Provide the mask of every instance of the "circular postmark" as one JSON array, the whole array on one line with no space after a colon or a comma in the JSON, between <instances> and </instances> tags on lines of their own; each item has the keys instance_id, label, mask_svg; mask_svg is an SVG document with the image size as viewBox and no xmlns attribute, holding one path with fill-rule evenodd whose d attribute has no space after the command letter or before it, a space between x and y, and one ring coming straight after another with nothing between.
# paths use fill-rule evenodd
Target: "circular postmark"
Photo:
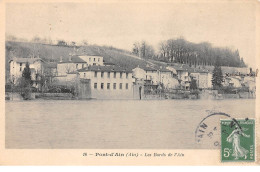
<instances>
[{"instance_id":1,"label":"circular postmark","mask_svg":"<svg viewBox=\"0 0 260 172\"><path fill-rule=\"evenodd\" d=\"M217 113L213 113L207 116L203 119L201 121L198 125L195 132L195 140L196 142L199 146L199 148L208 149L215 149L220 148L221 144L221 133L223 133L226 131L221 131L220 123L220 119L228 119L232 121L230 124L230 127L237 126L240 128L241 128L239 124L235 118L231 117L231 115L225 113L219 112L215 112Z\"/></svg>"}]
</instances>

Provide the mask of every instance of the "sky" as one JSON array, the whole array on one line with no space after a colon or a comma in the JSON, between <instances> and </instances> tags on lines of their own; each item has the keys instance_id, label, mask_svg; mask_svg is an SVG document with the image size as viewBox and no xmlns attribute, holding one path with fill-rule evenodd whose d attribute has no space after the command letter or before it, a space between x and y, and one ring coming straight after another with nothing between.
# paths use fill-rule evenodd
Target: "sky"
<instances>
[{"instance_id":1,"label":"sky","mask_svg":"<svg viewBox=\"0 0 260 172\"><path fill-rule=\"evenodd\" d=\"M255 67L256 45L256 27L255 23L256 17L256 11L255 4L251 3L233 3L229 2L209 3L177 3L80 3L19 3L13 4L11 3L6 5L6 33L31 40L36 35L42 38L61 39L79 42L86 39L90 44L109 45L119 48L131 50L134 42L145 40L156 48L161 41L173 38L183 37L187 40L195 43L204 42L210 42L213 46L224 47L228 47L239 50L241 56L249 66Z\"/></svg>"}]
</instances>

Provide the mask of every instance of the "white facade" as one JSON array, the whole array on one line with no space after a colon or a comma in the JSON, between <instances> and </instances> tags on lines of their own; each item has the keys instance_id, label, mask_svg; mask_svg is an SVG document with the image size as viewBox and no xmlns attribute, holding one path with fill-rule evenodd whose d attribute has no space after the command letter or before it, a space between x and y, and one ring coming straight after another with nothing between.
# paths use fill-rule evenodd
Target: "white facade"
<instances>
[{"instance_id":1,"label":"white facade","mask_svg":"<svg viewBox=\"0 0 260 172\"><path fill-rule=\"evenodd\" d=\"M133 97L133 85L132 72L128 71L129 72L123 71L105 71L99 70L101 71L94 71L90 70L82 71L83 70L79 71L80 77L82 79L89 79L90 81L91 94L91 98L100 99L132 99Z\"/></svg>"},{"instance_id":2,"label":"white facade","mask_svg":"<svg viewBox=\"0 0 260 172\"><path fill-rule=\"evenodd\" d=\"M157 85L158 85L161 83L163 83L164 87L169 89L178 87L179 84L177 79L173 77L172 73L169 69L169 71L160 71L160 69L158 70L146 70L139 67L133 69L133 77L139 80L150 80L152 84Z\"/></svg>"},{"instance_id":3,"label":"white facade","mask_svg":"<svg viewBox=\"0 0 260 172\"><path fill-rule=\"evenodd\" d=\"M198 72L194 73L190 73L190 76L194 77L194 78L197 82L197 87L202 89L211 88L211 85L208 83L211 83L211 79L209 82L209 78L208 73L205 72L201 73Z\"/></svg>"},{"instance_id":4,"label":"white facade","mask_svg":"<svg viewBox=\"0 0 260 172\"><path fill-rule=\"evenodd\" d=\"M57 74L60 76L67 75L67 73L75 72L77 70L87 67L87 63L78 63L74 62L76 63L72 62L74 63L70 62L61 62L63 63L58 63L57 66Z\"/></svg>"},{"instance_id":5,"label":"white facade","mask_svg":"<svg viewBox=\"0 0 260 172\"><path fill-rule=\"evenodd\" d=\"M146 78L146 74L145 70L142 69L138 67L137 67L132 70L133 72L133 77L139 80L144 80Z\"/></svg>"},{"instance_id":6,"label":"white facade","mask_svg":"<svg viewBox=\"0 0 260 172\"><path fill-rule=\"evenodd\" d=\"M81 55L83 56L78 56L88 63L88 65L96 65L103 66L104 65L103 62L103 57L101 56L92 56L84 55L86 56Z\"/></svg>"},{"instance_id":7,"label":"white facade","mask_svg":"<svg viewBox=\"0 0 260 172\"><path fill-rule=\"evenodd\" d=\"M213 74L209 72L208 75L208 88L213 88L212 81Z\"/></svg>"},{"instance_id":8,"label":"white facade","mask_svg":"<svg viewBox=\"0 0 260 172\"><path fill-rule=\"evenodd\" d=\"M189 74L187 70L177 70L177 74L178 80L182 81L180 83L182 88L185 89L189 89L190 87L190 78Z\"/></svg>"},{"instance_id":9,"label":"white facade","mask_svg":"<svg viewBox=\"0 0 260 172\"><path fill-rule=\"evenodd\" d=\"M15 84L16 84L18 79L23 76L22 75L22 74L27 62L29 63L29 67L31 70L31 76L32 80L35 80L36 78L36 74L41 74L43 71L43 63L44 63L41 59L37 58L34 59L30 58L15 58L9 61L10 69L10 80Z\"/></svg>"}]
</instances>

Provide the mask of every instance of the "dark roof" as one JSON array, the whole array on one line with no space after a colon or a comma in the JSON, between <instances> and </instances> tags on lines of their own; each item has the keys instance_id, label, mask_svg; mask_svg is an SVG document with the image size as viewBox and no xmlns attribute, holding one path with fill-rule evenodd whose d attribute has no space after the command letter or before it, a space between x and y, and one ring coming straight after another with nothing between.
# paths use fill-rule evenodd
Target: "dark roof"
<instances>
[{"instance_id":1,"label":"dark roof","mask_svg":"<svg viewBox=\"0 0 260 172\"><path fill-rule=\"evenodd\" d=\"M78 71L73 71L68 73L66 74L78 74Z\"/></svg>"},{"instance_id":2,"label":"dark roof","mask_svg":"<svg viewBox=\"0 0 260 172\"><path fill-rule=\"evenodd\" d=\"M96 54L84 53L86 54L78 54L77 52L77 56L92 56L103 57L103 56Z\"/></svg>"},{"instance_id":3,"label":"dark roof","mask_svg":"<svg viewBox=\"0 0 260 172\"><path fill-rule=\"evenodd\" d=\"M93 71L109 72L132 72L132 70L118 66L98 66L92 65L94 66L89 66L85 68L81 69L78 70L78 72Z\"/></svg>"},{"instance_id":4,"label":"dark roof","mask_svg":"<svg viewBox=\"0 0 260 172\"><path fill-rule=\"evenodd\" d=\"M113 63L109 62L105 62L102 64L107 65L116 65Z\"/></svg>"},{"instance_id":5,"label":"dark roof","mask_svg":"<svg viewBox=\"0 0 260 172\"><path fill-rule=\"evenodd\" d=\"M191 69L187 70L191 73L209 73L209 71L205 69L189 68Z\"/></svg>"},{"instance_id":6,"label":"dark roof","mask_svg":"<svg viewBox=\"0 0 260 172\"><path fill-rule=\"evenodd\" d=\"M223 75L224 73L235 74L239 74L237 73L243 74L247 74L249 73L249 69L244 67L245 68L241 67L235 67L221 66L221 68ZM214 68L214 66L205 66L202 68L204 68L210 71L211 72L213 72Z\"/></svg>"},{"instance_id":7,"label":"dark roof","mask_svg":"<svg viewBox=\"0 0 260 172\"><path fill-rule=\"evenodd\" d=\"M30 65L31 64L37 61L42 61L42 62L44 61L40 58L14 58L10 60L9 63L12 61L16 61L18 63L27 63L27 61Z\"/></svg>"},{"instance_id":8,"label":"dark roof","mask_svg":"<svg viewBox=\"0 0 260 172\"><path fill-rule=\"evenodd\" d=\"M75 55L71 57L71 60L67 59L60 62L58 63L87 63L87 62L83 60L83 59L78 56Z\"/></svg>"},{"instance_id":9,"label":"dark roof","mask_svg":"<svg viewBox=\"0 0 260 172\"><path fill-rule=\"evenodd\" d=\"M171 68L172 67L177 71L188 71L192 69L187 65L183 64L182 64L171 64Z\"/></svg>"},{"instance_id":10,"label":"dark roof","mask_svg":"<svg viewBox=\"0 0 260 172\"><path fill-rule=\"evenodd\" d=\"M140 66L142 67L138 67L146 71L154 71L169 72L173 72L169 70L164 67L156 66Z\"/></svg>"},{"instance_id":11,"label":"dark roof","mask_svg":"<svg viewBox=\"0 0 260 172\"><path fill-rule=\"evenodd\" d=\"M173 68L177 71L186 71L190 73L207 73L210 71L206 69L201 69L188 66L190 65L184 64L180 64L174 63L176 64L171 64L170 68L171 67Z\"/></svg>"}]
</instances>

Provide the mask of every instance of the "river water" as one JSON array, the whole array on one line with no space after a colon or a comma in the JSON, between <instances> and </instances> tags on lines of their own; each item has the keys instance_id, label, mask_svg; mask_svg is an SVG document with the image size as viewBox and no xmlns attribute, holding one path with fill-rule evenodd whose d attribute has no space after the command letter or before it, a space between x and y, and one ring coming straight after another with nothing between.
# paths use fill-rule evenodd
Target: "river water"
<instances>
[{"instance_id":1,"label":"river water","mask_svg":"<svg viewBox=\"0 0 260 172\"><path fill-rule=\"evenodd\" d=\"M49 149L55 148L56 149L105 149L188 149L196 149L214 148L210 143L205 145L199 144L195 141L195 131L201 120L213 112L223 112L228 114L235 118L254 118L255 114L255 99L230 99L228 100L136 100L90 100L86 101L68 100L50 100L20 101L6 101L6 148ZM218 126L219 120L213 119L210 125L214 125Z\"/></svg>"}]
</instances>

